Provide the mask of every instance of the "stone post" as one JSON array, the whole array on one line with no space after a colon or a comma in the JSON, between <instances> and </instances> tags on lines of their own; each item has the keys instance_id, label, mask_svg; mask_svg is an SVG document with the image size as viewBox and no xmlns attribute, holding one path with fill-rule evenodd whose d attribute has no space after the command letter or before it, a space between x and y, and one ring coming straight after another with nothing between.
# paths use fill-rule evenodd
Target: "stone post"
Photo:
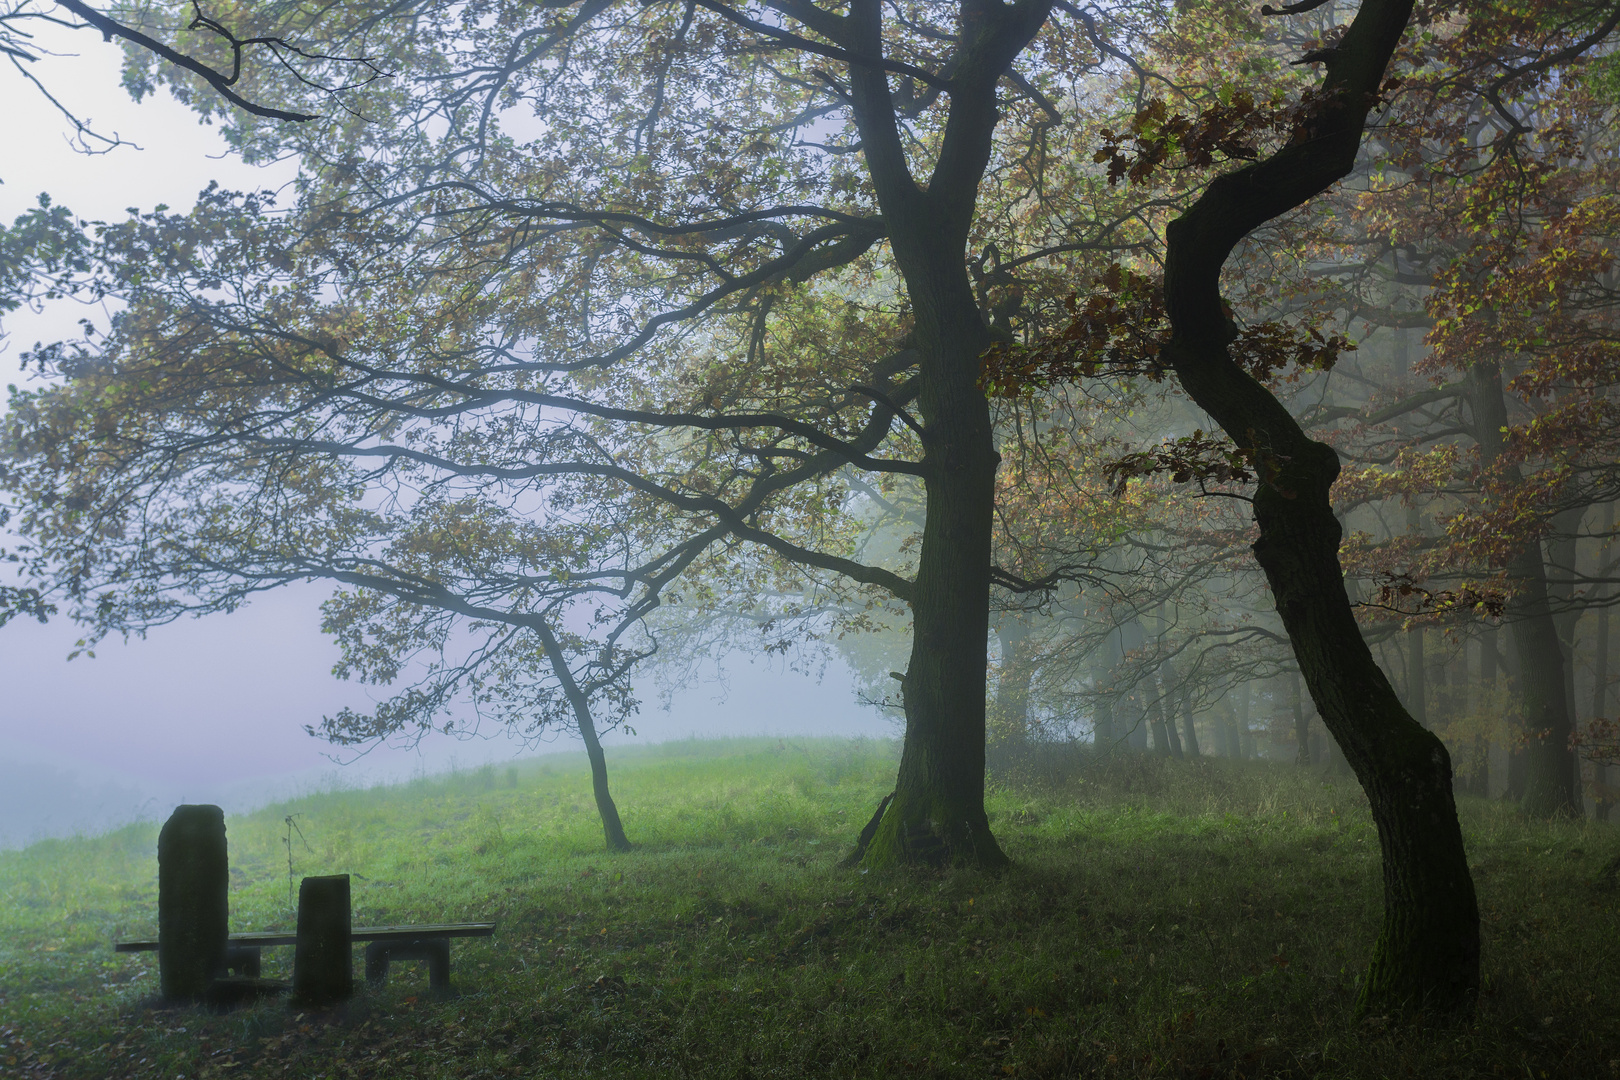
<instances>
[{"instance_id":1,"label":"stone post","mask_svg":"<svg viewBox=\"0 0 1620 1080\"><path fill-rule=\"evenodd\" d=\"M352 995L351 908L350 878L347 874L304 878L300 884L293 979L293 1000L296 1005L318 1007L346 1000Z\"/></svg>"},{"instance_id":2,"label":"stone post","mask_svg":"<svg viewBox=\"0 0 1620 1080\"><path fill-rule=\"evenodd\" d=\"M215 978L224 973L228 933L228 859L225 824L221 807L210 805L179 805L162 828L158 840L159 884L159 945L160 991L163 998L177 1003L201 1000Z\"/></svg>"}]
</instances>

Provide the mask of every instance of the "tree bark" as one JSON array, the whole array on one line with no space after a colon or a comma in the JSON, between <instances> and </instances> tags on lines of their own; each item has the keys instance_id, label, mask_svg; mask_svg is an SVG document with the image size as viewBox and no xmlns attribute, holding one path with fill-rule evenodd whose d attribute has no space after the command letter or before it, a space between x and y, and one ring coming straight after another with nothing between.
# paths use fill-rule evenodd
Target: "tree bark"
<instances>
[{"instance_id":1,"label":"tree bark","mask_svg":"<svg viewBox=\"0 0 1620 1080\"><path fill-rule=\"evenodd\" d=\"M1555 611L1553 621L1562 657L1562 666L1565 682L1565 702L1570 735L1563 745L1567 747L1575 816L1584 816L1584 788L1580 755L1574 744L1574 737L1579 728L1575 681L1576 631L1581 611L1574 601L1574 578L1576 573L1577 537L1586 510L1584 506L1561 511L1552 518L1552 535L1546 544L1547 566L1562 583L1548 586L1549 599Z\"/></svg>"},{"instance_id":2,"label":"tree bark","mask_svg":"<svg viewBox=\"0 0 1620 1080\"><path fill-rule=\"evenodd\" d=\"M1109 633L1092 654L1093 730L1093 745L1100 750L1113 750L1117 738L1114 706L1116 698L1113 689L1116 668L1120 659L1118 633L1115 629Z\"/></svg>"},{"instance_id":3,"label":"tree bark","mask_svg":"<svg viewBox=\"0 0 1620 1080\"><path fill-rule=\"evenodd\" d=\"M1094 694L1093 701L1093 744L1098 750L1111 749L1115 741L1113 707L1113 698L1110 690L1112 678L1111 667L1103 660L1095 659L1092 680Z\"/></svg>"},{"instance_id":4,"label":"tree bark","mask_svg":"<svg viewBox=\"0 0 1620 1080\"><path fill-rule=\"evenodd\" d=\"M1353 170L1367 115L1411 12L1411 0L1366 0L1326 61L1323 104L1286 147L1269 157L1217 177L1168 229L1164 287L1172 334L1165 353L1185 390L1253 460L1259 475L1253 506L1260 535L1253 547L1317 708L1367 793L1383 851L1385 917L1357 1007L1360 1013L1470 1009L1480 987L1478 908L1453 799L1449 756L1439 740L1411 719L1366 646L1350 606L1337 554L1342 532L1328 498L1340 464L1333 448L1308 438L1276 397L1233 362L1227 348L1238 334L1220 299L1220 273L1233 249L1252 229L1309 201Z\"/></svg>"},{"instance_id":5,"label":"tree bark","mask_svg":"<svg viewBox=\"0 0 1620 1080\"><path fill-rule=\"evenodd\" d=\"M1506 748L1507 755L1505 785L1501 798L1505 801L1517 802L1522 800L1526 786L1527 770L1527 758L1523 739L1524 723L1522 715L1517 720L1517 729ZM1513 638L1510 628L1508 638L1508 645L1498 653L1499 666L1506 676L1507 689L1515 697L1522 698L1521 683L1521 667L1518 650L1513 645Z\"/></svg>"}]
</instances>

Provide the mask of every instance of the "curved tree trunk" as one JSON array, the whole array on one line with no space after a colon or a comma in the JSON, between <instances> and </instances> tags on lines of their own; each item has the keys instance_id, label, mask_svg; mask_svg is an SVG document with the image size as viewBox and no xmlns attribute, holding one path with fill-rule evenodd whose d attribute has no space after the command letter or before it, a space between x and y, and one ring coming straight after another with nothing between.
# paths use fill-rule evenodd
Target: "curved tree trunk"
<instances>
[{"instance_id":1,"label":"curved tree trunk","mask_svg":"<svg viewBox=\"0 0 1620 1080\"><path fill-rule=\"evenodd\" d=\"M1375 662L1354 619L1337 555L1342 531L1328 497L1340 463L1332 448L1308 438L1277 399L1233 362L1226 348L1237 332L1222 306L1219 275L1233 248L1250 230L1308 201L1352 171L1367 114L1410 15L1412 0L1364 0L1351 25L1328 56L1322 106L1288 145L1269 158L1218 177L1168 231L1164 291L1173 334L1165 352L1184 388L1254 460L1260 476L1253 505L1260 536L1254 547L1317 709L1367 792L1383 853L1385 916L1357 1009L1367 1012L1470 1008L1479 987L1478 910L1452 794L1450 761L1442 742L1414 722Z\"/></svg>"},{"instance_id":2,"label":"curved tree trunk","mask_svg":"<svg viewBox=\"0 0 1620 1080\"><path fill-rule=\"evenodd\" d=\"M609 791L605 754L599 739L590 708L589 696L579 684L568 665L566 655L549 627L542 621L532 627L574 712L578 730L585 745L591 770L593 792L604 830L606 845L611 851L629 851L632 846L626 837L616 805Z\"/></svg>"}]
</instances>

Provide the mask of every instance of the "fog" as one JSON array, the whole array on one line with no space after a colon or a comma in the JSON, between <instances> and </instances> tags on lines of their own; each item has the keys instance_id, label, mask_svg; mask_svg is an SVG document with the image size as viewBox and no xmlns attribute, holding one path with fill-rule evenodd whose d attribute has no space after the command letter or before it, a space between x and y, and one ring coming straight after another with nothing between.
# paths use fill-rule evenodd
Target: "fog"
<instances>
[{"instance_id":1,"label":"fog","mask_svg":"<svg viewBox=\"0 0 1620 1080\"><path fill-rule=\"evenodd\" d=\"M363 786L541 753L577 750L578 738L564 733L536 746L489 729L460 738L435 735L413 745L382 745L363 752L330 746L302 729L344 706L364 707L383 690L343 682L328 674L337 650L318 630L319 587L303 587L274 593L242 611L161 628L144 640L106 643L93 658L66 659L77 637L71 624L16 622L0 630L0 677L6 690L0 718L0 847L16 847L43 837L95 832L137 820L161 819L179 802L213 802L235 813L313 790ZM824 734L885 736L895 734L890 722L855 700L847 669L834 664L821 679L737 654L667 699L649 678L637 686L644 704L631 733L605 734L609 747L697 736Z\"/></svg>"},{"instance_id":2,"label":"fog","mask_svg":"<svg viewBox=\"0 0 1620 1080\"><path fill-rule=\"evenodd\" d=\"M357 750L337 748L305 734L304 727L345 706L364 708L387 690L345 683L329 674L339 651L319 630L319 605L329 590L308 585L272 593L236 613L162 627L144 640L103 642L94 655L67 661L80 635L71 623L16 621L0 630L0 847L13 848L43 837L95 832L137 820L162 818L180 801L215 802L235 813L310 790L362 786L538 753L576 749L578 736L532 746L493 731ZM291 164L256 170L227 155L218 134L163 92L135 105L118 85L119 50L91 34L58 34L51 45L61 55L36 64L36 74L97 130L131 143L93 156L72 149L69 122L8 67L0 71L0 97L15 104L5 119L9 151L0 171L0 219L8 222L31 207L42 190L86 219L117 219L128 208L188 207L211 179L238 188L276 187L293 175ZM848 670L836 664L820 679L752 661L739 653L665 701L650 679L637 686L644 705L631 734L606 735L609 745L706 735L773 734L894 734L890 721L857 702ZM42 312L9 315L0 361L15 370L18 353L36 341L67 333L79 318L103 319L107 312L60 305Z\"/></svg>"}]
</instances>

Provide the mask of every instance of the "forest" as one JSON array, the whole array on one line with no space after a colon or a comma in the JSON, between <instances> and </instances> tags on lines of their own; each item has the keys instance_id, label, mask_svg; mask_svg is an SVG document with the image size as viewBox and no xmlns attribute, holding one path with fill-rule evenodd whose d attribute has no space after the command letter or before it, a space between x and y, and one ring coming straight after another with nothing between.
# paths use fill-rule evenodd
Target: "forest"
<instances>
[{"instance_id":1,"label":"forest","mask_svg":"<svg viewBox=\"0 0 1620 1080\"><path fill-rule=\"evenodd\" d=\"M78 301L112 314L61 340L24 345L0 429L7 568L0 619L77 622L84 647L239 607L280 586L319 582L340 676L379 688L376 707L295 721L340 748L483 723L580 739L598 852L573 875L658 883L638 901L789 932L773 897L886 919L883 943L826 929L758 946L861 969L872 1010L923 976L881 967L882 950L924 949L982 893L999 914L926 977L941 1035L839 1035L823 1013L726 1019L718 982L636 1038L540 1062L549 1009L514 1002L504 1070L719 1075L1620 1075L1614 987L1620 739L1611 643L1620 426L1619 6L1610 0L1471 3L990 0L568 0L118 5L11 0L0 11L0 51L29 62L38 20L123 41L126 91L173 94L247 162L294 162L297 179L274 191L209 186L190 208L133 208L123 220L86 222L48 194L0 233L0 315ZM895 750L773 789L770 753L712 751L735 790L674 831L657 795L623 799L609 735L633 729L647 674L676 683L734 650L853 669L860 703L891 717ZM1152 935L1172 914L1108 922L1133 943L1101 945L1056 896L1111 910L1233 901L1232 920L1261 921L1245 890L1274 912L1261 966L1212 1006L1200 979L1251 963L1198 952L1204 975L1163 982L1203 944ZM1060 955L1059 931L1162 990L1129 997L1101 959L1017 975L1024 1003L983 1003L991 949ZM66 1007L31 989L5 1038L98 1025L134 997ZM1274 1033L1256 1029L1254 982L1306 948L1335 990L1266 988ZM585 857L506 825L472 847L507 852L500 889L524 890L514 851ZM714 900L679 853L724 848L724 874L753 902ZM627 1020L629 976L614 970L569 999ZM864 1057L771 1055L773 1046L849 1039L878 1042ZM1047 1023L1038 1037L981 1022L980 1007ZM58 896L19 855L16 896ZM709 948L650 929L623 948ZM823 851L744 857L814 832ZM750 1025L760 1044L740 1057L711 1053ZM411 1065L423 1075L461 1076L454 1054ZM1303 892L1245 880L1271 864ZM64 109L78 140L116 139ZM1530 939L1569 961L1538 974ZM1086 1009L1136 1018L1088 1028ZM321 1055L276 1064L312 1076ZM1291 945L1296 918L1321 940Z\"/></svg>"}]
</instances>

